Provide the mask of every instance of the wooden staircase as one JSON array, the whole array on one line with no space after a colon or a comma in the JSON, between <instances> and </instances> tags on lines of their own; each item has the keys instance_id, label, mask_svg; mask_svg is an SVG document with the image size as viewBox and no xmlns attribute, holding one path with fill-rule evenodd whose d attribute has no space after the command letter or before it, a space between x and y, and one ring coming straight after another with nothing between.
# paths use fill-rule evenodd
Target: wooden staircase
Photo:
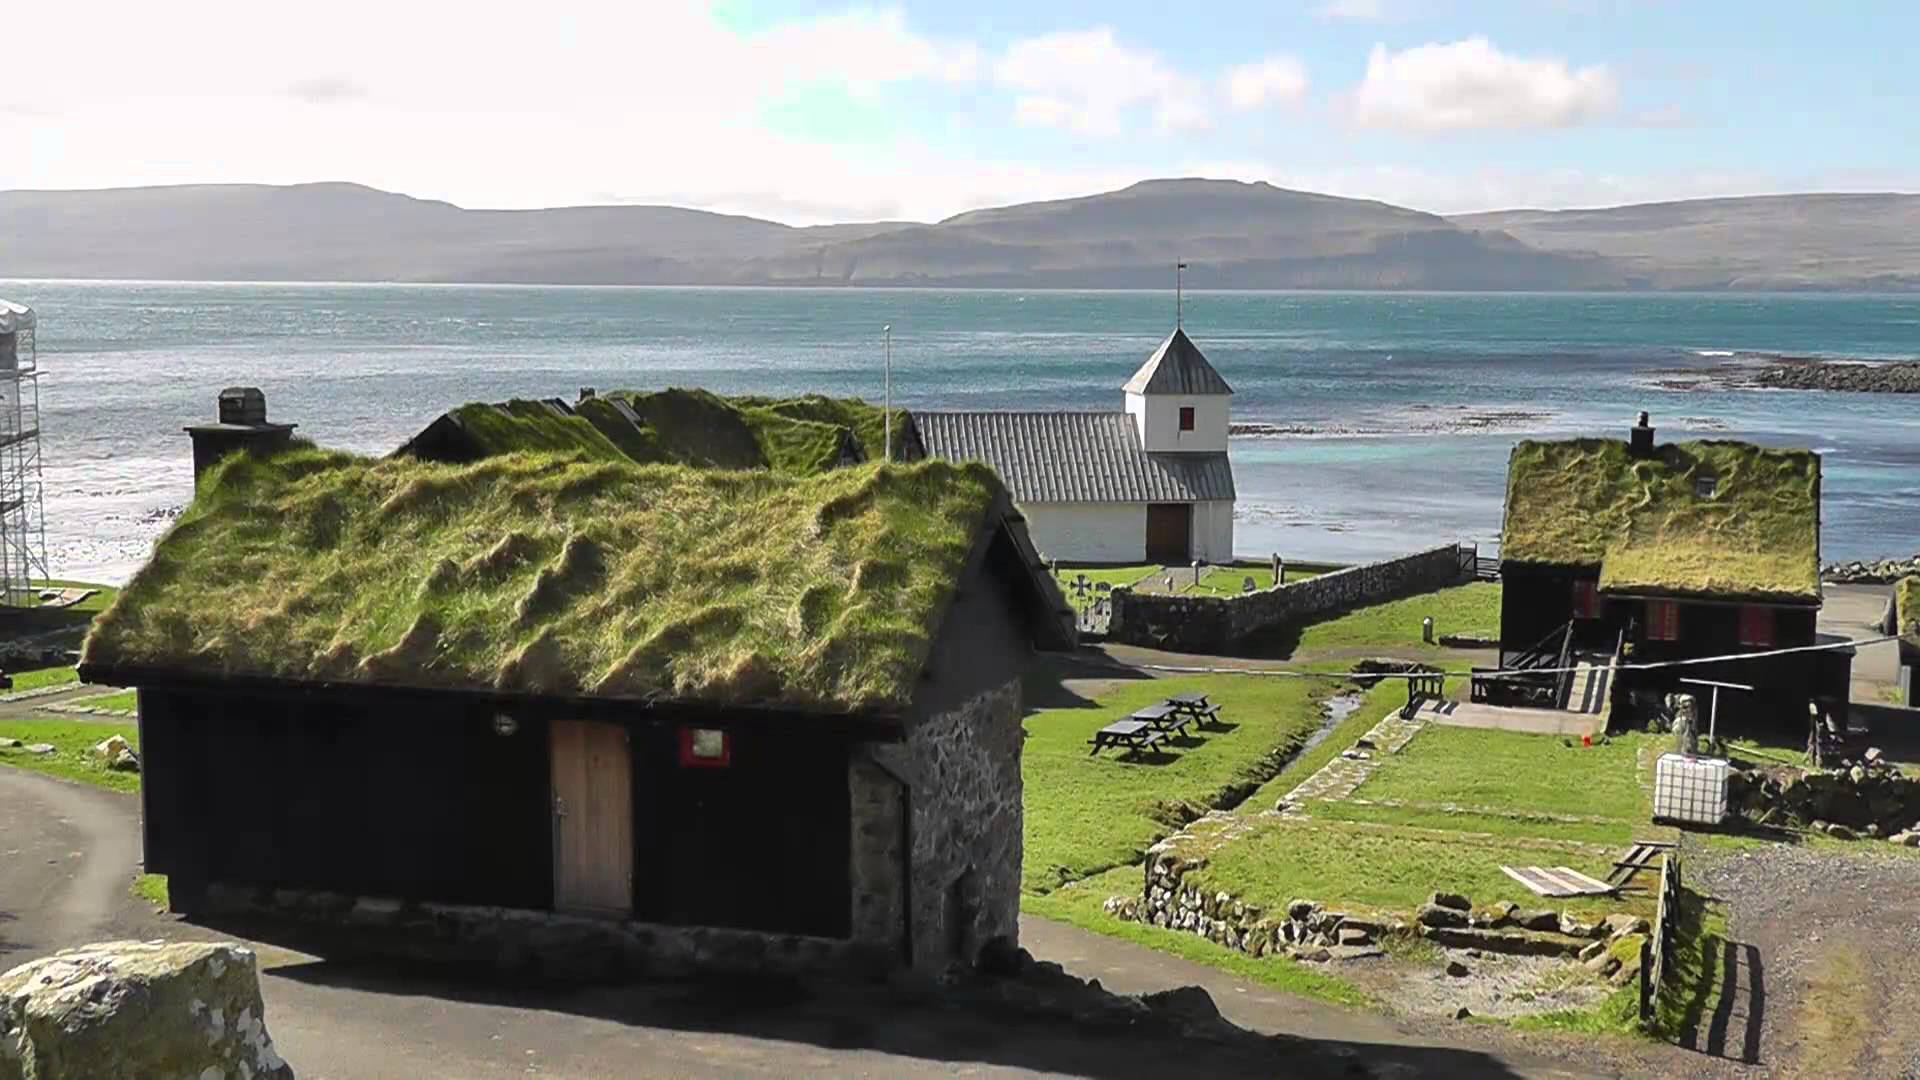
<instances>
[{"instance_id":1,"label":"wooden staircase","mask_svg":"<svg viewBox=\"0 0 1920 1080\"><path fill-rule=\"evenodd\" d=\"M1604 658L1582 656L1577 658L1565 709L1572 712L1597 716L1605 711L1608 705L1611 672L1609 662Z\"/></svg>"}]
</instances>

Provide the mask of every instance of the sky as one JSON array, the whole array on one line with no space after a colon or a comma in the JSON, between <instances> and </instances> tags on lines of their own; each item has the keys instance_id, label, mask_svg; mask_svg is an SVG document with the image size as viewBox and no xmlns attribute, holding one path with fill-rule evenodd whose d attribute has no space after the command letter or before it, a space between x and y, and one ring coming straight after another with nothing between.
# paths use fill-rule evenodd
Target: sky
<instances>
[{"instance_id":1,"label":"sky","mask_svg":"<svg viewBox=\"0 0 1920 1080\"><path fill-rule=\"evenodd\" d=\"M906 1L868 6L786 0L417 3L410 0L333 0L323 5L231 0L70 0L9 10L0 86L0 189L344 180L476 208L663 202L808 224L873 219L934 220L975 207L1087 194L1161 176L1246 179L1451 213L1525 206L1553 208L1799 190L1920 190L1920 91L1906 47L1920 37L1920 4L1909 0L1490 0Z\"/></svg>"}]
</instances>

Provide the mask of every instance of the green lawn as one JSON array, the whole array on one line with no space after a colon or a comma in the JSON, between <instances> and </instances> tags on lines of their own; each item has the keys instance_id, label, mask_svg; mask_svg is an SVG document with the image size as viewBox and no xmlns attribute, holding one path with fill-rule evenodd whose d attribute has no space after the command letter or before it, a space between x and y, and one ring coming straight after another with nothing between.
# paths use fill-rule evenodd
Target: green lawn
<instances>
[{"instance_id":1,"label":"green lawn","mask_svg":"<svg viewBox=\"0 0 1920 1080\"><path fill-rule=\"evenodd\" d=\"M1318 702L1337 685L1329 681L1216 675L1126 682L1106 692L1090 705L1040 711L1026 718L1023 772L1026 792L1024 886L1029 892L1045 892L1071 880L1140 860L1146 847L1173 830L1182 813L1190 817L1214 804L1229 788L1256 786L1272 775L1275 755L1283 759L1323 722ZM1136 709L1179 692L1206 692L1220 706L1231 731L1193 731L1198 743L1174 748L1170 758L1127 761L1111 750L1090 756L1088 741L1096 730Z\"/></svg>"},{"instance_id":2,"label":"green lawn","mask_svg":"<svg viewBox=\"0 0 1920 1080\"><path fill-rule=\"evenodd\" d=\"M169 906L168 880L166 875L154 874L140 874L134 880L130 890L134 896L147 901L163 911Z\"/></svg>"},{"instance_id":3,"label":"green lawn","mask_svg":"<svg viewBox=\"0 0 1920 1080\"><path fill-rule=\"evenodd\" d=\"M1361 608L1335 619L1308 626L1302 631L1295 652L1391 648L1397 651L1444 652L1439 646L1427 646L1422 640L1422 618L1434 617L1436 635L1498 636L1501 588L1497 583L1477 582L1403 599Z\"/></svg>"},{"instance_id":4,"label":"green lawn","mask_svg":"<svg viewBox=\"0 0 1920 1080\"><path fill-rule=\"evenodd\" d=\"M1724 903L1682 888L1675 951L1667 960L1666 985L1658 999L1655 1020L1656 1033L1666 1038L1679 1038L1685 1031L1696 1030L1717 1011L1725 989L1725 945L1728 929Z\"/></svg>"},{"instance_id":5,"label":"green lawn","mask_svg":"<svg viewBox=\"0 0 1920 1080\"><path fill-rule=\"evenodd\" d=\"M1396 827L1317 819L1268 817L1241 820L1232 839L1214 844L1211 833L1222 826L1202 824L1188 853L1204 855L1208 864L1187 874L1187 880L1208 890L1220 890L1272 911L1297 898L1311 899L1337 907L1366 908L1408 916L1436 890L1460 892L1482 906L1506 899L1526 908L1551 907L1595 914L1652 908L1645 898L1626 904L1603 898L1542 899L1501 872L1500 865L1563 865L1594 876L1605 876L1614 858L1605 848L1520 837L1481 837L1466 833L1427 833Z\"/></svg>"},{"instance_id":6,"label":"green lawn","mask_svg":"<svg viewBox=\"0 0 1920 1080\"><path fill-rule=\"evenodd\" d=\"M75 668L70 665L57 666L23 671L9 672L13 680L12 693L43 689L49 687L77 684L78 678Z\"/></svg>"},{"instance_id":7,"label":"green lawn","mask_svg":"<svg viewBox=\"0 0 1920 1080\"><path fill-rule=\"evenodd\" d=\"M1588 747L1562 737L1444 726L1431 723L1399 753L1386 756L1356 795L1366 799L1490 807L1509 811L1608 818L1630 823L1644 820L1645 795L1636 772L1640 746L1659 737L1642 735L1616 736Z\"/></svg>"},{"instance_id":8,"label":"green lawn","mask_svg":"<svg viewBox=\"0 0 1920 1080\"><path fill-rule=\"evenodd\" d=\"M137 706L137 691L130 689L99 697L88 698L76 703L91 708L128 712L134 711Z\"/></svg>"},{"instance_id":9,"label":"green lawn","mask_svg":"<svg viewBox=\"0 0 1920 1080\"><path fill-rule=\"evenodd\" d=\"M137 728L131 723L107 723L33 719L29 720L0 720L0 738L17 738L27 745L42 743L53 745L57 751L50 755L29 754L24 748L0 748L0 765L20 767L123 792L137 791L139 784L138 774L111 771L92 752L92 746L118 733L138 748Z\"/></svg>"}]
</instances>

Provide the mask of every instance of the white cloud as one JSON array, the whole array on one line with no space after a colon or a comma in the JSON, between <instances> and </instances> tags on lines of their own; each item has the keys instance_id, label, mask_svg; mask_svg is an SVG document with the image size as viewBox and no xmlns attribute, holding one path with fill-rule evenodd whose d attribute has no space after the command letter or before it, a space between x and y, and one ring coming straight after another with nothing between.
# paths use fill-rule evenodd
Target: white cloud
<instances>
[{"instance_id":1,"label":"white cloud","mask_svg":"<svg viewBox=\"0 0 1920 1080\"><path fill-rule=\"evenodd\" d=\"M1136 113L1144 113L1157 132L1177 132L1204 128L1210 121L1204 96L1152 52L1122 45L1109 27L1089 30L1053 33L1014 42L994 67L994 80L1016 93L1015 116L1019 123L1064 129L1091 136L1121 135Z\"/></svg>"},{"instance_id":2,"label":"white cloud","mask_svg":"<svg viewBox=\"0 0 1920 1080\"><path fill-rule=\"evenodd\" d=\"M1386 17L1382 0L1328 0L1316 9L1315 13L1319 18L1361 21L1380 21Z\"/></svg>"},{"instance_id":3,"label":"white cloud","mask_svg":"<svg viewBox=\"0 0 1920 1080\"><path fill-rule=\"evenodd\" d=\"M1431 131L1441 130L1564 127L1591 121L1614 110L1619 92L1613 75L1604 65L1571 69L1564 60L1553 58L1531 59L1502 53L1485 38L1477 37L1446 44L1427 44L1396 52L1376 44L1369 57L1365 78L1352 97L1353 118L1362 126Z\"/></svg>"},{"instance_id":4,"label":"white cloud","mask_svg":"<svg viewBox=\"0 0 1920 1080\"><path fill-rule=\"evenodd\" d=\"M1229 71L1226 80L1228 99L1238 108L1258 108L1274 103L1297 103L1305 97L1309 84L1309 78L1304 66L1296 58L1277 56L1256 63L1237 67Z\"/></svg>"}]
</instances>

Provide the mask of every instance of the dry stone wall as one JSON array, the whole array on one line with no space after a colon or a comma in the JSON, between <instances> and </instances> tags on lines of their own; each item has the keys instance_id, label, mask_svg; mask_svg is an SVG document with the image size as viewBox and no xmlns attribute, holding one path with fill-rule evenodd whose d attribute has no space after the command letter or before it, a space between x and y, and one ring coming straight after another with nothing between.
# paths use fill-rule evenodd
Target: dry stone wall
<instances>
[{"instance_id":1,"label":"dry stone wall","mask_svg":"<svg viewBox=\"0 0 1920 1080\"><path fill-rule=\"evenodd\" d=\"M1192 653L1216 653L1257 632L1359 606L1393 599L1471 580L1472 569L1464 569L1458 545L1447 545L1396 559L1349 568L1320 576L1230 597L1148 594L1123 587L1112 590L1108 639L1123 643Z\"/></svg>"}]
</instances>

